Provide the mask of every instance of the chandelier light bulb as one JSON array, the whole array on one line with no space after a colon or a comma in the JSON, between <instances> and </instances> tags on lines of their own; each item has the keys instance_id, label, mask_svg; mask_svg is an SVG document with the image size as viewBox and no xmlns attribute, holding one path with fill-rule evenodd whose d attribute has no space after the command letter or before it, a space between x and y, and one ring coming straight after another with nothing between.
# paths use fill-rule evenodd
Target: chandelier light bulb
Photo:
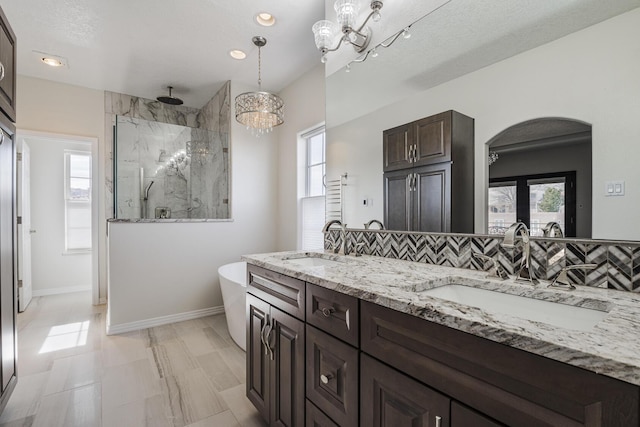
<instances>
[{"instance_id":1,"label":"chandelier light bulb","mask_svg":"<svg viewBox=\"0 0 640 427\"><path fill-rule=\"evenodd\" d=\"M379 22L381 18L381 15L379 11L375 11L372 16L372 18L371 18L373 22Z\"/></svg>"},{"instance_id":2,"label":"chandelier light bulb","mask_svg":"<svg viewBox=\"0 0 640 427\"><path fill-rule=\"evenodd\" d=\"M326 55L322 55L321 59L321 63L324 64L327 62L327 58Z\"/></svg>"}]
</instances>

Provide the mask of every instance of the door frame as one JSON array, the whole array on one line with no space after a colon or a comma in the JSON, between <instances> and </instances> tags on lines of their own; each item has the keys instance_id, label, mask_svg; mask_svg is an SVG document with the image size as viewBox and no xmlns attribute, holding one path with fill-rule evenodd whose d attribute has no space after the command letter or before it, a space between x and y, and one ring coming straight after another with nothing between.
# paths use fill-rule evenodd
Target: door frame
<instances>
[{"instance_id":1,"label":"door frame","mask_svg":"<svg viewBox=\"0 0 640 427\"><path fill-rule=\"evenodd\" d=\"M99 212L101 189L100 190L99 155L99 141L97 137L92 137L39 131L25 130L18 128L16 132L16 140L20 138L34 138L47 139L57 141L72 141L78 143L85 143L91 146L92 166L91 175L92 182L91 195L91 225L92 229L91 274L92 304L97 305L101 303L99 276L100 272L100 254L102 250L99 235Z\"/></svg>"}]
</instances>

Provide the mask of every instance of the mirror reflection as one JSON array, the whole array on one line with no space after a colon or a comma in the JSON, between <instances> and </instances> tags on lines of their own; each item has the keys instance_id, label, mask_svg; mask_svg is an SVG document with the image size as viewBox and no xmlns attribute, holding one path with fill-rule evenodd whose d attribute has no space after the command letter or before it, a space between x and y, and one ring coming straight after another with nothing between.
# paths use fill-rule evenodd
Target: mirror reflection
<instances>
[{"instance_id":1,"label":"mirror reflection","mask_svg":"<svg viewBox=\"0 0 640 427\"><path fill-rule=\"evenodd\" d=\"M473 233L497 232L515 220L526 222L534 234L542 234L547 223L558 223L566 236L599 239L640 240L640 230L633 226L632 214L640 207L640 197L629 190L630 182L640 182L640 172L629 154L638 152L634 141L640 140L640 108L633 94L640 92L640 83L633 75L640 70L640 60L636 53L640 38L640 2L623 0L612 8L591 0L579 3L541 2L523 7L524 2L515 2L512 10L495 13L505 22L497 22L490 16L498 5L479 4L469 14L470 2L453 0L411 25L412 38L400 41L361 63L353 64L349 73L341 69L327 77L327 179L348 172L349 182L345 189L344 223L357 225L385 217L383 138L384 131L452 110L474 119L473 201L459 208L473 212ZM608 184L626 182L626 194L607 194ZM453 185L452 195L461 190ZM461 232L452 226L450 232ZM567 19L577 14L581 18Z\"/></svg>"}]
</instances>

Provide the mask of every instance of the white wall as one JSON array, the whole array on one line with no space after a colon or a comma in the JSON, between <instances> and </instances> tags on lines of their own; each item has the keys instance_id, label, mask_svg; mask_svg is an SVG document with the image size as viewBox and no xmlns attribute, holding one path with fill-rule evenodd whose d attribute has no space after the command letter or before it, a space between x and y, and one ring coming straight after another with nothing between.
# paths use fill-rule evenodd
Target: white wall
<instances>
[{"instance_id":1,"label":"white wall","mask_svg":"<svg viewBox=\"0 0 640 427\"><path fill-rule=\"evenodd\" d=\"M386 107L356 121L329 130L328 173L349 172L348 198L359 200L365 196L373 198L373 207L365 208L350 202L345 221L354 226L373 217L382 218L382 130L451 109L475 118L475 229L480 232L486 229L486 209L487 153L485 143L502 130L517 123L541 117L562 117L584 121L593 125L593 238L625 239L640 240L640 227L632 227L640 207L640 169L636 166L640 152L640 101L640 8L606 21L415 95L397 104ZM604 182L608 180L626 180L626 197L604 197Z\"/></svg>"},{"instance_id":2,"label":"white wall","mask_svg":"<svg viewBox=\"0 0 640 427\"><path fill-rule=\"evenodd\" d=\"M285 103L285 123L277 130L279 156L278 197L278 239L277 244L278 250L293 250L297 248L299 197L300 192L297 185L299 181L298 159L300 153L298 141L298 134L325 122L325 90L324 67L318 60L318 65L312 69L282 91L280 95Z\"/></svg>"},{"instance_id":3,"label":"white wall","mask_svg":"<svg viewBox=\"0 0 640 427\"><path fill-rule=\"evenodd\" d=\"M78 290L82 288L91 289L92 267L90 253L74 254L64 254L65 246L64 159L65 150L91 152L91 144L68 141L56 141L44 138L28 136L24 138L31 150L31 228L37 231L32 236L32 284L34 296Z\"/></svg>"},{"instance_id":4,"label":"white wall","mask_svg":"<svg viewBox=\"0 0 640 427\"><path fill-rule=\"evenodd\" d=\"M217 270L219 266L239 260L242 254L268 252L276 250L278 162L276 132L256 139L232 118L231 139L231 187L232 221L199 223L109 223L109 263L110 267L108 321L111 332L137 328L146 320L196 312L222 306ZM254 89L241 86L232 82L231 92L232 100L239 93Z\"/></svg>"},{"instance_id":5,"label":"white wall","mask_svg":"<svg viewBox=\"0 0 640 427\"><path fill-rule=\"evenodd\" d=\"M85 136L97 138L99 147L98 180L97 185L99 196L99 231L98 257L100 297L106 295L106 223L103 197L104 179L104 145L102 138L104 131L104 95L103 91L86 88L18 75L17 80L17 130L28 130L69 135ZM39 173L36 169L32 167L33 176Z\"/></svg>"}]
</instances>

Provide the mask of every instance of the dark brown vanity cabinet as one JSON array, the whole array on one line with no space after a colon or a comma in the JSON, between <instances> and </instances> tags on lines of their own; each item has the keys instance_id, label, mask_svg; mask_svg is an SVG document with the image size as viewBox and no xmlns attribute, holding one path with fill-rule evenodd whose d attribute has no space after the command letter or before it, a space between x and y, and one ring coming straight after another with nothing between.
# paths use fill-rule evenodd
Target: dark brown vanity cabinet
<instances>
[{"instance_id":1,"label":"dark brown vanity cabinet","mask_svg":"<svg viewBox=\"0 0 640 427\"><path fill-rule=\"evenodd\" d=\"M305 357L305 335L303 317L296 318L296 315L304 316L304 282L274 272L250 265L248 269L249 281L246 309L247 327L246 368L246 388L247 396L270 426L295 427L304 425L305 405L304 393Z\"/></svg>"},{"instance_id":2,"label":"dark brown vanity cabinet","mask_svg":"<svg viewBox=\"0 0 640 427\"><path fill-rule=\"evenodd\" d=\"M474 171L473 163L474 143L474 119L454 111L448 111L391 129L383 132L384 192L384 221L388 229L397 230L435 232L473 232L473 193Z\"/></svg>"}]
</instances>

